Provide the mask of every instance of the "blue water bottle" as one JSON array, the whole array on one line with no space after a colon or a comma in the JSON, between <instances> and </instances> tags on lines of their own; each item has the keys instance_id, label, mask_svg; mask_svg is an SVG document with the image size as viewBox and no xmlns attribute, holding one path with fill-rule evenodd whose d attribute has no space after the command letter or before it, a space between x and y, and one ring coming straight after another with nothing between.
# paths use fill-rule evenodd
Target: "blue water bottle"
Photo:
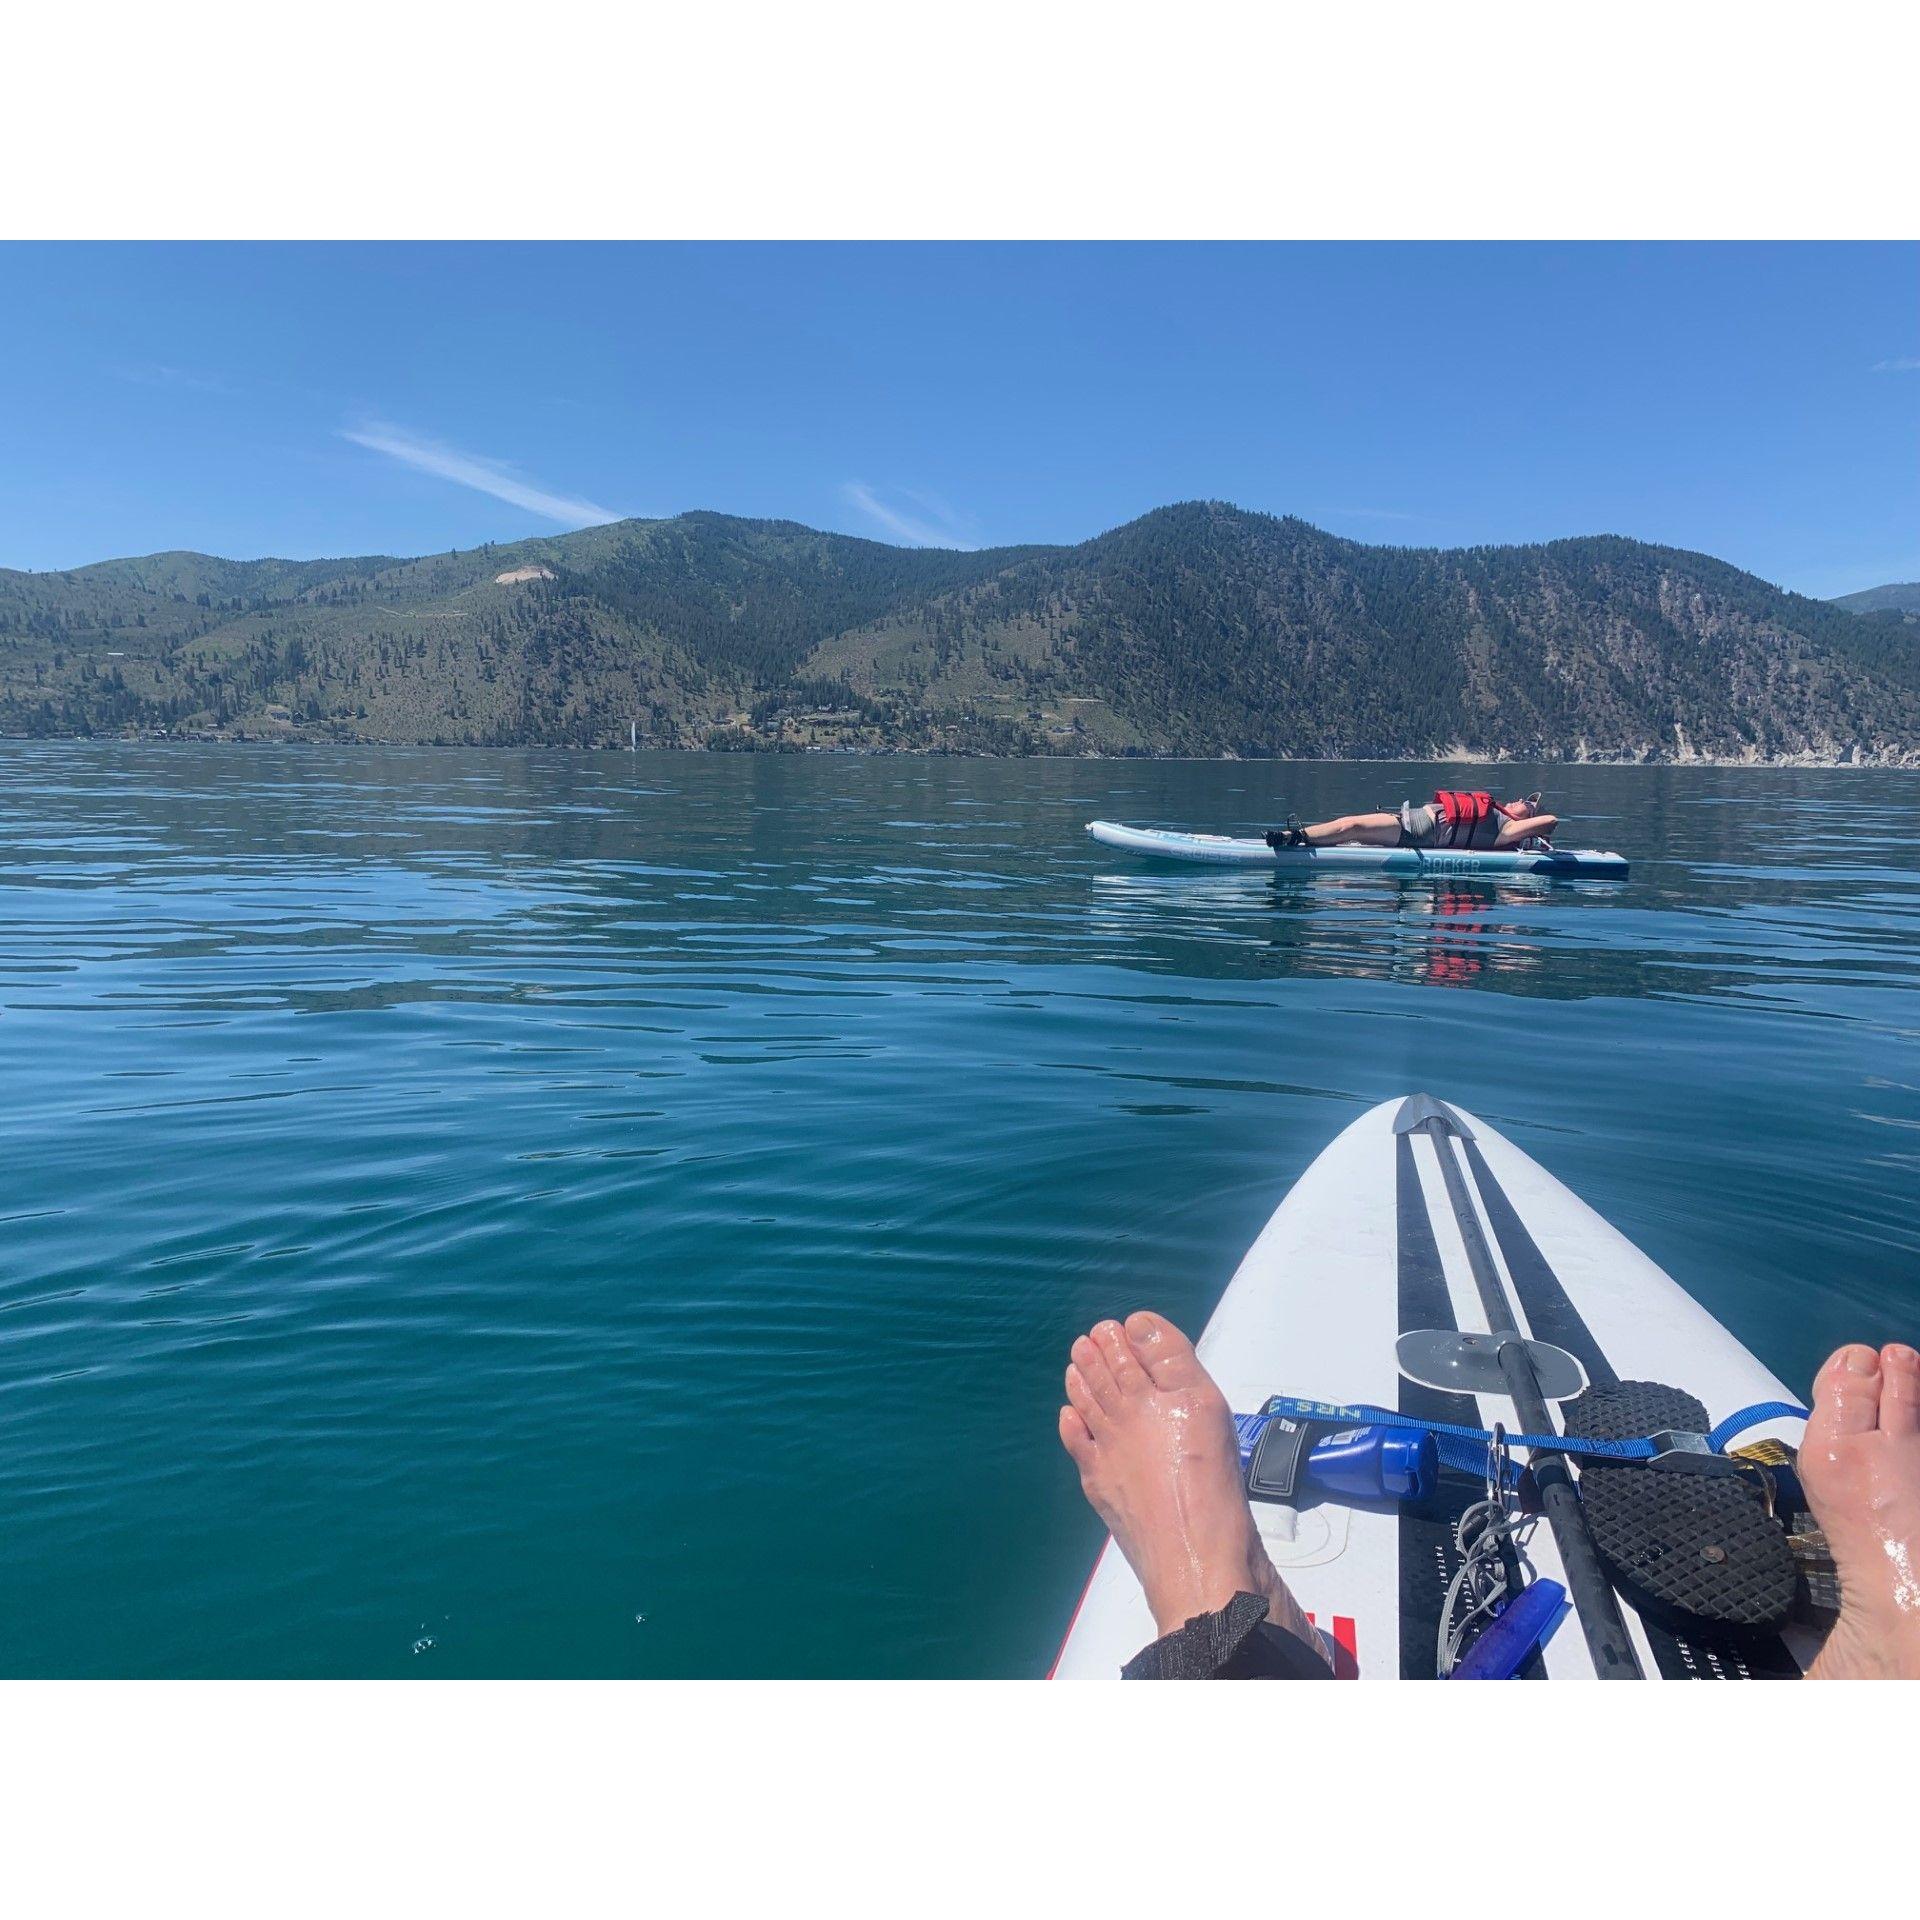
<instances>
[{"instance_id":1,"label":"blue water bottle","mask_svg":"<svg viewBox=\"0 0 1920 1920\"><path fill-rule=\"evenodd\" d=\"M1431 1492L1438 1473L1437 1444L1431 1432L1371 1425L1344 1428L1314 1439L1314 1425L1285 1415L1235 1415L1246 1487L1251 1498L1278 1501L1317 1496L1366 1501L1424 1501Z\"/></svg>"},{"instance_id":2,"label":"blue water bottle","mask_svg":"<svg viewBox=\"0 0 1920 1920\"><path fill-rule=\"evenodd\" d=\"M1359 1500L1423 1501L1431 1493L1437 1473L1437 1445L1430 1432L1374 1426L1343 1429L1320 1439L1312 1446L1305 1464L1304 1480L1307 1487L1338 1499Z\"/></svg>"}]
</instances>

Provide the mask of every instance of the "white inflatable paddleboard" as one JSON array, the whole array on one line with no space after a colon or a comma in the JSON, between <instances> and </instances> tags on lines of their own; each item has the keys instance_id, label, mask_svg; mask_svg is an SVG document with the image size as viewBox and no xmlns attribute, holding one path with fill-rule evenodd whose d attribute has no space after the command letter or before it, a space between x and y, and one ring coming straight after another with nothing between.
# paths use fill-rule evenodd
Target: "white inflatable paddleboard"
<instances>
[{"instance_id":1,"label":"white inflatable paddleboard","mask_svg":"<svg viewBox=\"0 0 1920 1920\"><path fill-rule=\"evenodd\" d=\"M1414 877L1517 874L1624 879L1629 871L1627 859L1612 851L1577 849L1486 851L1351 846L1275 850L1259 839L1138 828L1096 820L1086 829L1097 842L1137 854L1198 864L1244 866L1297 873L1371 871Z\"/></svg>"},{"instance_id":2,"label":"white inflatable paddleboard","mask_svg":"<svg viewBox=\"0 0 1920 1920\"><path fill-rule=\"evenodd\" d=\"M1495 1321L1575 1357L1587 1382L1652 1381L1692 1393L1716 1423L1739 1409L1795 1397L1729 1332L1644 1255L1544 1169L1481 1120L1419 1095L1385 1102L1354 1121L1316 1159L1289 1192L1237 1270L1197 1345L1235 1413L1258 1413L1272 1394L1367 1405L1473 1427L1530 1431L1507 1393L1442 1391L1406 1378L1396 1361L1401 1334L1442 1327L1487 1334ZM1452 1520L1478 1490L1451 1474L1423 1506L1304 1500L1299 1507L1256 1501L1252 1510L1271 1559L1326 1641L1341 1677L1432 1678L1441 1605L1453 1566ZM1645 1618L1599 1574L1599 1607L1568 1574L1559 1522L1548 1515L1526 1547L1534 1571L1567 1586L1573 1602L1546 1639L1529 1677L1594 1679L1607 1649L1586 1615L1610 1611L1632 1651L1610 1677L1679 1678L1798 1677L1818 1640L1797 1626L1771 1636L1702 1634ZM1158 1636L1142 1591L1111 1539L1098 1560L1054 1667L1056 1678L1108 1678ZM1778 1418L1755 1426L1734 1444L1772 1438L1798 1446L1802 1422Z\"/></svg>"}]
</instances>

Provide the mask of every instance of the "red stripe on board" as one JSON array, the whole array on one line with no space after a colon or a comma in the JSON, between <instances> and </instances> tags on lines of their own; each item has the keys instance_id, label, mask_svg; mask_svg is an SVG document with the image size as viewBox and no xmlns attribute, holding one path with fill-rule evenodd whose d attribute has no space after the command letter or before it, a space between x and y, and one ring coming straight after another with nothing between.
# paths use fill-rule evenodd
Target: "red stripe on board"
<instances>
[{"instance_id":1,"label":"red stripe on board","mask_svg":"<svg viewBox=\"0 0 1920 1920\"><path fill-rule=\"evenodd\" d=\"M1332 1636L1334 1676L1338 1679L1359 1679L1356 1621L1351 1617L1334 1615ZM1316 1625L1316 1615L1308 1611L1304 1616L1309 1625Z\"/></svg>"},{"instance_id":2,"label":"red stripe on board","mask_svg":"<svg viewBox=\"0 0 1920 1920\"><path fill-rule=\"evenodd\" d=\"M1333 1631L1335 1644L1334 1677L1341 1679L1359 1679L1356 1621L1351 1617L1335 1615L1333 1621Z\"/></svg>"}]
</instances>

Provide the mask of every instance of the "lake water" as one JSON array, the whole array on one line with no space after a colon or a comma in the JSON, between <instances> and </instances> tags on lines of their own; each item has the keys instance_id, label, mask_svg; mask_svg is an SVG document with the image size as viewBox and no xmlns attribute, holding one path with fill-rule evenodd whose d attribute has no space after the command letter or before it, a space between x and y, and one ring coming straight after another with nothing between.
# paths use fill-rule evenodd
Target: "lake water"
<instances>
[{"instance_id":1,"label":"lake water","mask_svg":"<svg viewBox=\"0 0 1920 1920\"><path fill-rule=\"evenodd\" d=\"M1920 1332L1920 775L1866 771L1553 769L1521 774L1574 819L1562 842L1618 847L1635 861L1630 883L1406 883L1156 870L1088 842L1089 817L1234 830L1426 794L1438 769L0 743L0 1671L16 1675L1022 1675L1046 1670L1100 1538L1053 1435L1066 1344L1095 1317L1153 1303L1194 1330L1292 1176L1366 1103L1424 1088L1482 1112L1611 1217L1793 1383L1835 1343Z\"/></svg>"}]
</instances>

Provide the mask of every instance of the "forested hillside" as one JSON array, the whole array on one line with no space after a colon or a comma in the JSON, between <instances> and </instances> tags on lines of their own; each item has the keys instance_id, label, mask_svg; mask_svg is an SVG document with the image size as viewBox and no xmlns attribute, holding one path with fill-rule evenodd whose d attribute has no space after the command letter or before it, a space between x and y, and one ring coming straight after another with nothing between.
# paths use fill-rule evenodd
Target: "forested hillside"
<instances>
[{"instance_id":1,"label":"forested hillside","mask_svg":"<svg viewBox=\"0 0 1920 1920\"><path fill-rule=\"evenodd\" d=\"M793 525L699 513L427 558L233 562L177 552L53 573L0 572L0 732L18 735L150 734L487 744L648 745L1081 753L1920 760L1920 651L1911 622L1791 595L1706 556L1605 536L1523 547L1428 550L1362 546L1296 521L1192 502L1158 511L1078 546L961 552L897 548Z\"/></svg>"},{"instance_id":2,"label":"forested hillside","mask_svg":"<svg viewBox=\"0 0 1920 1920\"><path fill-rule=\"evenodd\" d=\"M1891 613L1920 618L1920 582L1888 584L1840 597L1832 603L1857 614L1878 614Z\"/></svg>"}]
</instances>

